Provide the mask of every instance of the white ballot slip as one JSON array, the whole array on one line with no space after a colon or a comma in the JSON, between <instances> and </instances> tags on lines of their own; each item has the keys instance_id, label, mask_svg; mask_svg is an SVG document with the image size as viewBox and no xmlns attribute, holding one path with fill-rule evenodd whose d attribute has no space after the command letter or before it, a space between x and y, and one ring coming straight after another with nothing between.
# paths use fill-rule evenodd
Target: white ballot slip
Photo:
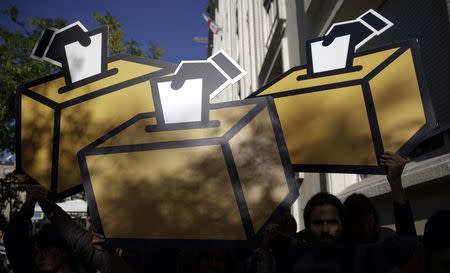
<instances>
[{"instance_id":1,"label":"white ballot slip","mask_svg":"<svg viewBox=\"0 0 450 273\"><path fill-rule=\"evenodd\" d=\"M78 42L76 42L69 44L64 47L66 53L68 66L72 83L76 82L95 75L101 73L102 61L102 33L90 36L91 41L89 45L85 47Z\"/></svg>"},{"instance_id":2,"label":"white ballot slip","mask_svg":"<svg viewBox=\"0 0 450 273\"><path fill-rule=\"evenodd\" d=\"M332 70L345 68L346 66L348 56L348 52L350 41L350 35L346 35L341 37L336 37L331 44L327 46L323 46L323 40L318 41L311 44L312 61L313 69L313 73L323 72Z\"/></svg>"},{"instance_id":3,"label":"white ballot slip","mask_svg":"<svg viewBox=\"0 0 450 273\"><path fill-rule=\"evenodd\" d=\"M197 122L201 121L202 105L202 79L193 79L191 80L186 80L182 87L177 90L173 90L171 86L172 81L158 83L158 87L165 124L189 122Z\"/></svg>"}]
</instances>

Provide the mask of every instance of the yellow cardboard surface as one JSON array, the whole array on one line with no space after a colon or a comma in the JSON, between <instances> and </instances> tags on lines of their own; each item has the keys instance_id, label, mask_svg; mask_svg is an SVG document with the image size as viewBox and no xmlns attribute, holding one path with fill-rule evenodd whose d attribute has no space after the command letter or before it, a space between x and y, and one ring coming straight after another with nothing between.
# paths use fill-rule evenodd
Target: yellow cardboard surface
<instances>
[{"instance_id":1,"label":"yellow cardboard surface","mask_svg":"<svg viewBox=\"0 0 450 273\"><path fill-rule=\"evenodd\" d=\"M287 91L299 90L297 93L274 98L291 160L293 165L317 165L378 166L371 133L368 111L363 93L363 83L368 75L386 62L399 48L392 48L359 56L354 59L353 65L363 67L358 71L329 75L312 78L296 78L306 75L306 68L291 72L261 91L257 96L274 95L281 95ZM368 82L374 105L384 150L395 152L426 124L426 120L411 50L407 49L397 57L389 61L386 67L376 73ZM302 89L315 88L313 92L302 92ZM361 84L357 83L359 79Z\"/></svg>"},{"instance_id":2,"label":"yellow cardboard surface","mask_svg":"<svg viewBox=\"0 0 450 273\"><path fill-rule=\"evenodd\" d=\"M144 75L149 75L148 77L128 86L87 100L81 101L61 109L61 116L59 135L59 144L58 163L53 162L52 157L49 153L56 152L53 141L55 132L54 124L55 110L37 100L29 98L25 93L21 95L22 100L21 143L22 169L44 186L50 189L52 164L57 164L58 168L57 186L56 191L60 193L81 185L82 181L77 158L77 152L82 148L128 119L137 113L154 111L153 101L150 84L151 73L160 71L162 68L150 65L141 64L126 60L117 60L108 64L108 69L117 68L119 73L82 86L64 93L58 94L59 88L64 86L64 78L62 77L29 87L29 90L54 102L58 105L119 83L125 83ZM46 156L42 154L45 150Z\"/></svg>"},{"instance_id":3,"label":"yellow cardboard surface","mask_svg":"<svg viewBox=\"0 0 450 273\"><path fill-rule=\"evenodd\" d=\"M26 140L26 145L22 145L21 154L22 152L22 165L26 166L25 171L49 191L51 188L52 155L54 123L52 122L54 119L54 110L26 96L22 96L21 123L21 134L22 140ZM26 109L33 109L33 111L29 111Z\"/></svg>"},{"instance_id":4,"label":"yellow cardboard surface","mask_svg":"<svg viewBox=\"0 0 450 273\"><path fill-rule=\"evenodd\" d=\"M287 196L288 192L285 175L281 167L282 163L279 154L278 148L275 144L276 140L271 127L269 114L267 109L264 109L262 113L253 120L230 140L230 145L247 205L254 229L258 232L267 220L270 213L274 211L281 201Z\"/></svg>"},{"instance_id":5,"label":"yellow cardboard surface","mask_svg":"<svg viewBox=\"0 0 450 273\"><path fill-rule=\"evenodd\" d=\"M247 238L233 188L232 176L226 162L226 156L233 158L248 208L254 231L257 232L287 196L289 192L288 183L281 160L269 111L265 108L249 121L245 120L244 116L255 107L255 103L210 110L210 119L220 121L220 126L215 128L201 128L186 130L176 130L153 132L145 132L144 127L156 123L154 118L141 119L100 145L97 149L108 149L108 147L124 147L130 145L158 145L153 148L134 148L128 151L86 155L87 172L101 223L106 238L201 240L246 240ZM189 140L203 140L205 144L197 144L174 148L163 146ZM246 125L227 141L224 136L241 121ZM207 143L212 139L219 139L230 146L231 152L227 155L220 144ZM142 211L146 214L143 218Z\"/></svg>"},{"instance_id":6,"label":"yellow cardboard surface","mask_svg":"<svg viewBox=\"0 0 450 273\"><path fill-rule=\"evenodd\" d=\"M336 89L309 93L300 95L277 98L275 102L291 159L293 163L322 164L334 165L338 164L353 165L359 164L370 165L376 165L377 161L374 150L369 122L366 112L361 86L350 86Z\"/></svg>"},{"instance_id":7,"label":"yellow cardboard surface","mask_svg":"<svg viewBox=\"0 0 450 273\"><path fill-rule=\"evenodd\" d=\"M390 151L396 151L422 127L426 122L424 110L422 103L420 91L414 67L411 50L410 49L397 58L397 60L387 67L373 78L369 82L375 106L375 108L385 150Z\"/></svg>"}]
</instances>

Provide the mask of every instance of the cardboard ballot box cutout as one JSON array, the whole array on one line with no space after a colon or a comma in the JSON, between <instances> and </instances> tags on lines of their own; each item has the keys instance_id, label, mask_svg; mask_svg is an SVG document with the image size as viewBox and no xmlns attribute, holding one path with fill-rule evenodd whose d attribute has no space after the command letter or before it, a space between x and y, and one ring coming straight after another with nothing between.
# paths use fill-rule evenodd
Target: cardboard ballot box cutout
<instances>
[{"instance_id":1,"label":"cardboard ballot box cutout","mask_svg":"<svg viewBox=\"0 0 450 273\"><path fill-rule=\"evenodd\" d=\"M138 113L154 111L153 101L149 79L172 73L177 66L169 63L124 55L117 55L104 60L104 68L99 69L97 74L86 74L82 71L76 71L74 75L83 78L73 84L68 74L72 72L66 70L34 81L20 87L18 91L18 107L16 133L17 141L17 168L25 172L58 197L63 197L82 190L82 182L76 153L91 142ZM50 57L41 57L44 51L51 56L58 56L49 54L49 49L43 51L42 40L52 41L57 38L49 39L45 34L32 53L37 54L43 59ZM80 54L77 49L71 56ZM73 42L69 50L79 42ZM104 46L100 46L101 51L107 50ZM106 52L97 52L101 57ZM93 40L90 45L95 45ZM67 63L67 58L62 62ZM72 41L77 37L71 37Z\"/></svg>"},{"instance_id":2,"label":"cardboard ballot box cutout","mask_svg":"<svg viewBox=\"0 0 450 273\"><path fill-rule=\"evenodd\" d=\"M296 171L345 172L374 173L384 173L384 169L378 166L378 159L384 151L394 151L406 155L435 124L433 112L420 70L417 45L413 40L386 47L355 54L354 65L362 67L359 71L344 72L316 77L308 77L306 67L293 68L251 96L270 96L274 98L278 114L281 122L291 161Z\"/></svg>"},{"instance_id":3,"label":"cardboard ballot box cutout","mask_svg":"<svg viewBox=\"0 0 450 273\"><path fill-rule=\"evenodd\" d=\"M152 80L152 92L154 93L156 112L137 115L79 152L79 162L94 223L109 241L117 245L159 244L164 246L186 244L219 243L236 245L248 243L268 223L273 222L281 212L288 210L298 196L298 191L272 98L259 98L233 102L209 104L210 95L224 87L223 82L234 82L245 74L229 68L234 65L226 54L220 52L204 62L181 63L176 75ZM219 69L219 75L210 71L215 69L208 66L212 61Z\"/></svg>"},{"instance_id":4,"label":"cardboard ballot box cutout","mask_svg":"<svg viewBox=\"0 0 450 273\"><path fill-rule=\"evenodd\" d=\"M79 158L89 205L94 222L106 238L119 245L129 243L138 244L148 240L164 244L200 241L244 242L252 238L279 213L289 208L298 196L298 192L273 103L268 97L242 101L211 105L210 118L219 122L219 126L202 128L145 132L146 126L157 123L154 113L140 114L122 125L96 145L89 146L81 151Z\"/></svg>"},{"instance_id":5,"label":"cardboard ballot box cutout","mask_svg":"<svg viewBox=\"0 0 450 273\"><path fill-rule=\"evenodd\" d=\"M250 97L270 96L274 98L292 164L296 171L319 172L384 173L384 169L378 165L378 159L384 151L391 151L406 155L430 129L436 125L432 108L421 69L417 41L409 41L354 54L354 49L368 40L363 34L366 23L362 26L356 40L351 38L352 34L335 37L323 37L307 42L308 54L308 65L293 68L251 95ZM372 22L377 18L370 17L372 10L360 17ZM359 21L350 21L353 30ZM339 23L332 27L344 27L345 23ZM378 22L379 30L384 31L382 23ZM342 29L329 32L342 33ZM389 27L393 24L385 23L384 27ZM344 54L344 58L338 55L335 59L334 55ZM374 36L367 30L368 36ZM327 45L327 39L333 42Z\"/></svg>"}]
</instances>

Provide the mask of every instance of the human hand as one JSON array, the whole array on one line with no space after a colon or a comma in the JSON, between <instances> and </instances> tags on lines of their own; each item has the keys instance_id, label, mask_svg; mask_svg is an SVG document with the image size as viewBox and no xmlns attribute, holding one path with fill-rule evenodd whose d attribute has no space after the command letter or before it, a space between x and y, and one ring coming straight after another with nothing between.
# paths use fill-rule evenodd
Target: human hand
<instances>
[{"instance_id":1,"label":"human hand","mask_svg":"<svg viewBox=\"0 0 450 273\"><path fill-rule=\"evenodd\" d=\"M407 162L407 160L399 155L391 152L386 151L381 157L380 161L380 165L384 166L386 168L387 172L387 178L389 182L398 181L400 181L402 173Z\"/></svg>"}]
</instances>

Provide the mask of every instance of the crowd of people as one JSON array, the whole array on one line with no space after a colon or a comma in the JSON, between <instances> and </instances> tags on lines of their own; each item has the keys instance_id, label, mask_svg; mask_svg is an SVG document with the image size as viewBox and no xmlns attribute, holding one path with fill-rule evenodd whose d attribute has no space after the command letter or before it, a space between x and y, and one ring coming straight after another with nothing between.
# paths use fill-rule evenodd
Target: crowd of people
<instances>
[{"instance_id":1,"label":"crowd of people","mask_svg":"<svg viewBox=\"0 0 450 273\"><path fill-rule=\"evenodd\" d=\"M334 195L324 192L317 193L306 204L303 217L305 229L297 233L297 223L291 214L287 212L277 219L275 224L268 225L260 235L257 246L253 249L230 249L218 248L184 249L180 248L162 249L114 249L92 228L84 228L75 223L66 212L47 198L47 191L39 185L26 185L26 199L20 210L13 215L6 227L3 237L9 269L2 265L0 272L29 273L51 272L58 273L100 272L104 273L117 272L212 272L273 273L321 272L326 273L385 273L389 272L418 273L450 273L450 210L437 211L427 221L424 232L423 239L419 241L416 232L412 210L402 185L401 176L406 163L405 159L396 154L385 152L379 163L385 167L391 190L395 220L395 230L379 226L379 217L377 211L369 198L359 193L350 195L343 203ZM30 224L36 202L40 205L50 222L34 235L30 235ZM19 179L28 180L26 176L17 175Z\"/></svg>"}]
</instances>

